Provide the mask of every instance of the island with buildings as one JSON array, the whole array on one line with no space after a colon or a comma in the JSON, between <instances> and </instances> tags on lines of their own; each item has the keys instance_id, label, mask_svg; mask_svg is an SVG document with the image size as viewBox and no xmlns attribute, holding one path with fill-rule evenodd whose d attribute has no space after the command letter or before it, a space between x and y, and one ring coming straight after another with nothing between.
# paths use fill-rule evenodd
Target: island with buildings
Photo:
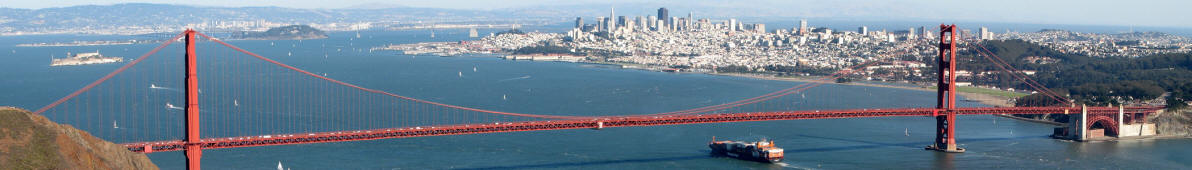
<instances>
[{"instance_id":1,"label":"island with buildings","mask_svg":"<svg viewBox=\"0 0 1192 170\"><path fill-rule=\"evenodd\" d=\"M84 65L95 64L114 63L123 62L124 59L121 57L116 57L104 56L97 51L96 52L82 53L78 53L66 58L52 58L50 66L63 66Z\"/></svg>"}]
</instances>

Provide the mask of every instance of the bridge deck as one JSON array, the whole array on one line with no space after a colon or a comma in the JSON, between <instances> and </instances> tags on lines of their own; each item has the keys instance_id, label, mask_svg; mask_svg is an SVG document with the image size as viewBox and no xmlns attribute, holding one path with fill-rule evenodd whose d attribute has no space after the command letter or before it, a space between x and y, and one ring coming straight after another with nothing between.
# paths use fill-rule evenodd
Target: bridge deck
<instances>
[{"instance_id":1,"label":"bridge deck","mask_svg":"<svg viewBox=\"0 0 1192 170\"><path fill-rule=\"evenodd\" d=\"M944 114L941 110L933 108L903 108L901 109L872 109L826 110L710 114L688 115L600 117L585 119L578 119L478 124L426 127L415 127L314 133L215 138L204 139L193 145L199 145L204 149L248 147L260 146L335 142L415 137L527 131L636 126L649 126L731 122L784 120L879 117L910 116L933 116L933 114ZM989 108L961 108L954 110L959 115L1020 114L1061 114L1065 113L1076 114L1081 112L1079 107L991 107ZM130 150L136 152L182 151L188 143L180 140L123 144ZM1115 107L1089 107L1089 114L1117 114L1119 109ZM1148 113L1158 109L1154 107L1130 107L1123 110L1127 113Z\"/></svg>"}]
</instances>

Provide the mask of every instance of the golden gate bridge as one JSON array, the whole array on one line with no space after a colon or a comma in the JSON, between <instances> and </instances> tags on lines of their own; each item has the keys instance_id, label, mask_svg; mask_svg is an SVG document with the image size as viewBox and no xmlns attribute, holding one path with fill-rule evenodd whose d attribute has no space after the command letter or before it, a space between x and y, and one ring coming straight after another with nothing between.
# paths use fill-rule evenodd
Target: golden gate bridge
<instances>
[{"instance_id":1,"label":"golden gate bridge","mask_svg":"<svg viewBox=\"0 0 1192 170\"><path fill-rule=\"evenodd\" d=\"M58 121L85 128L124 145L131 151L144 153L174 151L185 151L188 169L199 169L203 149L210 149L337 142L414 137L570 129L601 128L757 121L912 116L930 116L936 119L936 137L926 149L955 153L965 151L956 144L956 115L1028 114L1080 114L1088 116L1087 128L1096 123L1113 133L1120 122L1134 122L1162 108L1158 107L1076 107L1072 102L1032 80L979 44L968 47L1045 96L1064 105L1048 107L956 107L956 52L958 43L954 25L941 25L939 38L937 98L935 108L890 108L823 110L791 110L784 102L765 103L792 94L799 93L863 69L875 62L862 63L810 82L758 96L731 102L678 111L645 114L613 115L538 114L507 112L455 105L400 95L335 79L280 62L193 30L184 31L116 70L54 102L35 111L36 114L54 115ZM183 102L177 104L165 102L166 109L148 100L181 98ZM183 57L160 56L159 52L167 48L183 51ZM241 107L240 104L260 104L260 107ZM183 47L169 46L176 42L184 42ZM184 75L181 82L176 82L178 73ZM198 50L200 44L213 48ZM103 128L109 120L113 128ZM159 93L155 91L174 91L179 93ZM142 90L141 86L150 86L151 90ZM124 127L116 125L124 120ZM171 89L177 84L183 88Z\"/></svg>"}]
</instances>

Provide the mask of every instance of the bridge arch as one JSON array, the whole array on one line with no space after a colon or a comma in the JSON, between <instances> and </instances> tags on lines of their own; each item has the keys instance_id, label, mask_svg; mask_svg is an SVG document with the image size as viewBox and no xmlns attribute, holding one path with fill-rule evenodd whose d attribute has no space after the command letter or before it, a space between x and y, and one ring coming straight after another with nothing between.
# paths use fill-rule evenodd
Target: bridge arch
<instances>
[{"instance_id":1,"label":"bridge arch","mask_svg":"<svg viewBox=\"0 0 1192 170\"><path fill-rule=\"evenodd\" d=\"M1118 136L1118 126L1119 122L1116 121L1116 119L1110 116L1090 116L1086 127L1088 127L1087 131L1090 138L1094 137L1107 136Z\"/></svg>"}]
</instances>

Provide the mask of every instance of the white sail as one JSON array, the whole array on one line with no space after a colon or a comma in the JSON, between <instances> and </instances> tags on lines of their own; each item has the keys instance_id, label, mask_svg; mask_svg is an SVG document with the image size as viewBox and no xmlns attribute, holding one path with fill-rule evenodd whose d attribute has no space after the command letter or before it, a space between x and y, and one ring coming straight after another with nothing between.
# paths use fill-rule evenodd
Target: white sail
<instances>
[{"instance_id":1,"label":"white sail","mask_svg":"<svg viewBox=\"0 0 1192 170\"><path fill-rule=\"evenodd\" d=\"M277 169L280 170L285 170L285 169L280 161L279 160Z\"/></svg>"},{"instance_id":2,"label":"white sail","mask_svg":"<svg viewBox=\"0 0 1192 170\"><path fill-rule=\"evenodd\" d=\"M117 125L116 121L113 121L113 128L115 129L119 129L118 125Z\"/></svg>"}]
</instances>

